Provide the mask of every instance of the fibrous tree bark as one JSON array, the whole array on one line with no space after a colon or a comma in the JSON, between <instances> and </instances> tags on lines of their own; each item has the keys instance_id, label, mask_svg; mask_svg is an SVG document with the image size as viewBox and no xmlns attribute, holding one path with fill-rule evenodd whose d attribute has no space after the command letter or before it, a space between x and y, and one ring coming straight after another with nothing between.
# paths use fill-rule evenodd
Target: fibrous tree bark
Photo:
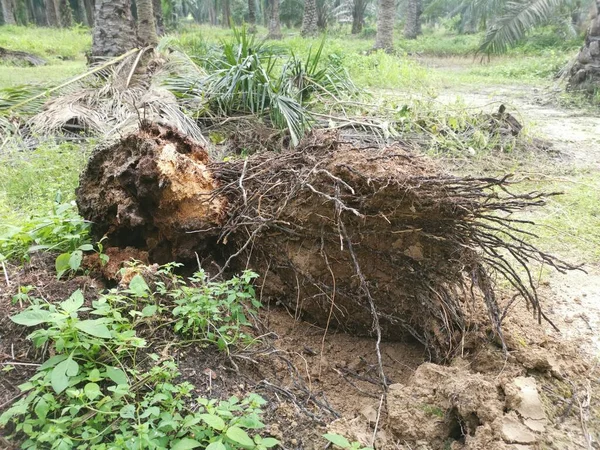
<instances>
[{"instance_id":1,"label":"fibrous tree bark","mask_svg":"<svg viewBox=\"0 0 600 450\"><path fill-rule=\"evenodd\" d=\"M154 19L153 4L153 0L137 0L136 5L137 5L138 25L138 39L141 45L155 47L158 43L158 38L156 30L156 25Z\"/></svg>"},{"instance_id":2,"label":"fibrous tree bark","mask_svg":"<svg viewBox=\"0 0 600 450\"><path fill-rule=\"evenodd\" d=\"M80 23L85 26L89 26L88 18L86 9L85 0L77 0L76 20Z\"/></svg>"},{"instance_id":3,"label":"fibrous tree bark","mask_svg":"<svg viewBox=\"0 0 600 450\"><path fill-rule=\"evenodd\" d=\"M269 0L270 6L269 16L268 35L268 39L281 39L282 37L280 17L279 9L280 5L280 0Z\"/></svg>"},{"instance_id":4,"label":"fibrous tree bark","mask_svg":"<svg viewBox=\"0 0 600 450\"><path fill-rule=\"evenodd\" d=\"M73 25L73 15L69 0L59 0L58 4L59 12L60 25L63 27L68 28Z\"/></svg>"},{"instance_id":5,"label":"fibrous tree bark","mask_svg":"<svg viewBox=\"0 0 600 450\"><path fill-rule=\"evenodd\" d=\"M164 33L164 21L162 7L161 0L153 0L153 9L154 17L156 28L156 32L158 36L162 36Z\"/></svg>"},{"instance_id":6,"label":"fibrous tree bark","mask_svg":"<svg viewBox=\"0 0 600 450\"><path fill-rule=\"evenodd\" d=\"M584 45L581 49L573 66L571 69L568 84L569 89L594 92L600 89L600 0L596 0L596 13L592 21L587 33Z\"/></svg>"},{"instance_id":7,"label":"fibrous tree bark","mask_svg":"<svg viewBox=\"0 0 600 450\"><path fill-rule=\"evenodd\" d=\"M60 24L59 17L60 17L57 5L56 0L44 0L47 22L48 26L53 27L58 27Z\"/></svg>"},{"instance_id":8,"label":"fibrous tree bark","mask_svg":"<svg viewBox=\"0 0 600 450\"><path fill-rule=\"evenodd\" d=\"M249 30L247 30L251 33L255 33L256 31L256 0L248 0L248 18Z\"/></svg>"},{"instance_id":9,"label":"fibrous tree bark","mask_svg":"<svg viewBox=\"0 0 600 450\"><path fill-rule=\"evenodd\" d=\"M16 25L15 6L12 0L1 0L1 4L4 21L5 25Z\"/></svg>"},{"instance_id":10,"label":"fibrous tree bark","mask_svg":"<svg viewBox=\"0 0 600 450\"><path fill-rule=\"evenodd\" d=\"M404 35L406 39L416 39L421 32L420 18L422 10L421 0L407 0L406 4L405 17Z\"/></svg>"},{"instance_id":11,"label":"fibrous tree bark","mask_svg":"<svg viewBox=\"0 0 600 450\"><path fill-rule=\"evenodd\" d=\"M305 0L304 5L304 11L302 25L301 33L303 37L310 36L314 36L317 32L317 11L316 0Z\"/></svg>"},{"instance_id":12,"label":"fibrous tree bark","mask_svg":"<svg viewBox=\"0 0 600 450\"><path fill-rule=\"evenodd\" d=\"M223 19L222 26L228 29L231 25L231 17L230 4L229 0L221 0L222 2L222 21Z\"/></svg>"},{"instance_id":13,"label":"fibrous tree bark","mask_svg":"<svg viewBox=\"0 0 600 450\"><path fill-rule=\"evenodd\" d=\"M131 5L130 0L96 0L96 6L93 35L92 50L92 57L96 58L101 57L113 57L118 56L135 47L137 43L135 37L135 30L131 13Z\"/></svg>"},{"instance_id":14,"label":"fibrous tree bark","mask_svg":"<svg viewBox=\"0 0 600 450\"><path fill-rule=\"evenodd\" d=\"M351 33L353 34L357 34L361 33L363 28L364 22L364 18L368 0L353 0L352 18L353 17Z\"/></svg>"},{"instance_id":15,"label":"fibrous tree bark","mask_svg":"<svg viewBox=\"0 0 600 450\"><path fill-rule=\"evenodd\" d=\"M378 0L377 28L376 40L374 49L382 49L388 52L393 51L393 40L394 28L396 13L396 4L395 0Z\"/></svg>"}]
</instances>

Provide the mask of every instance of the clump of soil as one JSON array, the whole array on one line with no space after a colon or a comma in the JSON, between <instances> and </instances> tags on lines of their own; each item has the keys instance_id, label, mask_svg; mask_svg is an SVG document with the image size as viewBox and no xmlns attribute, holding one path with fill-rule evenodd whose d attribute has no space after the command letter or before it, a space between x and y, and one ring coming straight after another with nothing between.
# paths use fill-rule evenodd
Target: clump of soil
<instances>
[{"instance_id":1,"label":"clump of soil","mask_svg":"<svg viewBox=\"0 0 600 450\"><path fill-rule=\"evenodd\" d=\"M396 146L376 150L356 148L332 133L315 133L294 150L280 153L262 152L242 160L211 162L204 147L168 127L148 124L114 144L97 148L81 178L76 198L82 216L93 223L93 232L98 239L107 235L107 246L131 246L147 252L151 263L204 261L203 266L215 264L219 273L251 267L263 275L262 297L281 302L297 314L325 327L336 327L358 335L375 335L380 339L414 339L423 344L437 361L448 360L455 356L464 338L471 303L483 302L495 332L501 336L500 312L493 287L495 275L504 276L529 303L540 319L544 317L532 282L513 267L540 260L563 270L568 267L526 243L516 227L519 221L505 215L544 203L541 194L517 195L508 191L508 179L457 177L445 174L431 161Z\"/></svg>"}]
</instances>

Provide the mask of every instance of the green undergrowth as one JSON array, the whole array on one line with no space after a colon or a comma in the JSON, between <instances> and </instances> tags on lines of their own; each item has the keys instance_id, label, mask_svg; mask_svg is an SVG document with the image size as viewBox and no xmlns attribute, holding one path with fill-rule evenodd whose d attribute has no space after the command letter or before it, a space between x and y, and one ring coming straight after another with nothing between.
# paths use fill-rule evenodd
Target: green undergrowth
<instances>
[{"instance_id":1,"label":"green undergrowth","mask_svg":"<svg viewBox=\"0 0 600 450\"><path fill-rule=\"evenodd\" d=\"M28 381L20 386L23 396L0 416L0 422L25 449L89 449L93 450L124 449L162 449L183 450L197 448L213 450L251 449L262 450L279 445L276 439L262 435L261 407L267 402L255 393L242 398L212 399L194 396L194 386L181 378L175 360L164 351L160 352L149 339L157 327L170 326L180 335L180 341L173 341L167 347L193 341L197 345L214 345L221 349L250 344L252 338L244 331L260 304L257 300L251 282L257 276L250 271L222 283L210 282L202 271L187 280L173 274L173 264L159 268L148 283L142 275L144 267L133 267L141 272L132 278L127 287L114 289L89 302L79 289L62 302L54 303L26 294L18 296L18 301L29 305L11 318L12 322L33 329L28 337L36 348L45 347L45 355L51 355Z\"/></svg>"},{"instance_id":2,"label":"green undergrowth","mask_svg":"<svg viewBox=\"0 0 600 450\"><path fill-rule=\"evenodd\" d=\"M52 208L57 198L58 192L60 202L68 202L74 199L74 191L78 183L79 176L95 143L93 140L85 142L71 143L65 142L61 143L46 139L41 139L39 144L33 149L24 148L17 144L17 140L13 146L9 141L0 151L0 222L13 223L29 216L43 214Z\"/></svg>"},{"instance_id":3,"label":"green undergrowth","mask_svg":"<svg viewBox=\"0 0 600 450\"><path fill-rule=\"evenodd\" d=\"M538 225L530 230L538 236L532 241L545 251L554 253L574 263L595 263L600 261L600 206L597 200L597 194L600 190L600 178L597 173L591 172L572 175L558 180L551 177L547 180L523 183L518 190L537 190L547 192L559 192L563 194L549 198L547 205L540 209L532 212L532 220Z\"/></svg>"},{"instance_id":4,"label":"green undergrowth","mask_svg":"<svg viewBox=\"0 0 600 450\"><path fill-rule=\"evenodd\" d=\"M64 28L54 28L27 26L6 26L0 26L0 46L14 51L22 51L34 54L45 59L50 63L54 63L63 61L84 60L85 54L91 47L91 31L87 28L82 27Z\"/></svg>"}]
</instances>

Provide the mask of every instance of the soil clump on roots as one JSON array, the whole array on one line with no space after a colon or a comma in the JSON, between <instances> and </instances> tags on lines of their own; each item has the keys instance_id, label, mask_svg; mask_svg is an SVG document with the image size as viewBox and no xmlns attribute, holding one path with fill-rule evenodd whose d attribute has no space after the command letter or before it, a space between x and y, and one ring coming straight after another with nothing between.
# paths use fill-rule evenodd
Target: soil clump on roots
<instances>
[{"instance_id":1,"label":"soil clump on roots","mask_svg":"<svg viewBox=\"0 0 600 450\"><path fill-rule=\"evenodd\" d=\"M331 133L314 133L292 151L259 153L242 160L212 161L206 148L166 126L146 124L138 131L96 150L81 178L76 200L83 217L93 223L93 233L97 239L107 236L107 246L133 246L147 251L151 262L202 260L204 267L216 267L217 276L249 266L262 275L261 297L282 302L298 315L324 327L335 326L355 334L376 336L378 344L382 339L415 339L426 347L435 361L449 360L464 345L470 307L483 301L495 333L501 337L502 310L498 306L494 290L495 277L502 276L523 296L540 321L544 317L527 265L533 261L544 262L560 270L570 268L526 243L511 213L545 203L543 194L511 194L509 177L489 178L454 177L441 172L431 161L396 146L374 150L357 148Z\"/></svg>"}]
</instances>

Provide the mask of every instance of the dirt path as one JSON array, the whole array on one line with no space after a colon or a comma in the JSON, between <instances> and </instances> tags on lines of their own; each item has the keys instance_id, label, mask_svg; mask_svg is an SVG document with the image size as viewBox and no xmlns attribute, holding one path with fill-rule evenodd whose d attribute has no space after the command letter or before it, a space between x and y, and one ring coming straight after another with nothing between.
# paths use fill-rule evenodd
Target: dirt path
<instances>
[{"instance_id":1,"label":"dirt path","mask_svg":"<svg viewBox=\"0 0 600 450\"><path fill-rule=\"evenodd\" d=\"M546 86L521 83L517 80L511 84L486 85L478 84L457 83L455 75L467 72L480 63L471 59L440 59L424 58L419 61L432 70L437 72L442 81L443 86L437 99L441 103L449 105L459 100L468 106L486 111L492 111L498 108L499 104L505 104L510 112L521 118L533 133L552 142L555 149L563 153L572 164L576 164L580 167L587 167L591 165L600 170L600 110L595 115L588 110L560 107L555 100L564 87L547 82Z\"/></svg>"}]
</instances>

